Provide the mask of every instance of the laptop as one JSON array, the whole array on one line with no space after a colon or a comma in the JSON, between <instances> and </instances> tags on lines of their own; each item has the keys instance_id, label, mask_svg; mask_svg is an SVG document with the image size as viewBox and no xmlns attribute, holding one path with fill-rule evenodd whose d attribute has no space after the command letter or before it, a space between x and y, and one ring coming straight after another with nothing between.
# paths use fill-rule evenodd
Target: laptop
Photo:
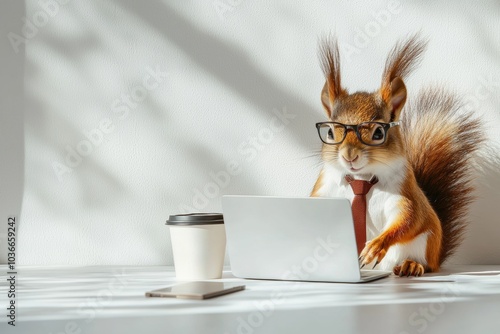
<instances>
[{"instance_id":1,"label":"laptop","mask_svg":"<svg viewBox=\"0 0 500 334\"><path fill-rule=\"evenodd\" d=\"M242 278L303 281L357 283L372 281L390 275L391 271L367 270L360 271L350 202L344 198L306 198L251 196L226 196L221 199L226 233L228 254L233 275Z\"/></svg>"}]
</instances>

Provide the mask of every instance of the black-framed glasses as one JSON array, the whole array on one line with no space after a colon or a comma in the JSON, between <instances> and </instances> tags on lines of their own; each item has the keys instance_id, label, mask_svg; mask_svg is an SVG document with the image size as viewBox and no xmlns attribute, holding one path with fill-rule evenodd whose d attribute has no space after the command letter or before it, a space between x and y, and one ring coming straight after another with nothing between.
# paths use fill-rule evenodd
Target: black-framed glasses
<instances>
[{"instance_id":1,"label":"black-framed glasses","mask_svg":"<svg viewBox=\"0 0 500 334\"><path fill-rule=\"evenodd\" d=\"M392 122L388 123L378 122L365 122L355 125L348 125L336 122L320 122L315 124L322 142L329 145L337 145L342 143L345 139L349 130L353 130L356 134L358 139L364 144L370 146L378 146L384 144L387 138L387 131L392 127L400 125L400 122Z\"/></svg>"}]
</instances>

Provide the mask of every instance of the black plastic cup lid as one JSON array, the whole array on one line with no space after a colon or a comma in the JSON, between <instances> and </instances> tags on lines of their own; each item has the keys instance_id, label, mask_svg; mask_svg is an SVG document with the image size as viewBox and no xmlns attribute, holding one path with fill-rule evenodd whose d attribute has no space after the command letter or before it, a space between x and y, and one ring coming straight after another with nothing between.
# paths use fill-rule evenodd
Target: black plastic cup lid
<instances>
[{"instance_id":1,"label":"black plastic cup lid","mask_svg":"<svg viewBox=\"0 0 500 334\"><path fill-rule=\"evenodd\" d=\"M223 217L222 213L190 213L188 214L184 214L170 215L168 220L166 221L166 225L182 226L197 225L205 225L220 224L224 224Z\"/></svg>"}]
</instances>

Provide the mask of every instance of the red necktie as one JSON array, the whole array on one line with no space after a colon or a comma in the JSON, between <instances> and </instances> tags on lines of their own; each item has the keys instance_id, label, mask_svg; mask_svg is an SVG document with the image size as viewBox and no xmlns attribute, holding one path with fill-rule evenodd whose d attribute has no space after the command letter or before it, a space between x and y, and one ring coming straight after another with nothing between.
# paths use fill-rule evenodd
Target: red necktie
<instances>
[{"instance_id":1,"label":"red necktie","mask_svg":"<svg viewBox=\"0 0 500 334\"><path fill-rule=\"evenodd\" d=\"M348 175L344 178L350 185L352 189L355 196L352 202L352 209L358 254L359 255L363 249L366 242L366 212L367 206L366 199L366 195L374 184L378 183L378 179L374 176L368 181L360 180L355 180L352 176Z\"/></svg>"}]
</instances>

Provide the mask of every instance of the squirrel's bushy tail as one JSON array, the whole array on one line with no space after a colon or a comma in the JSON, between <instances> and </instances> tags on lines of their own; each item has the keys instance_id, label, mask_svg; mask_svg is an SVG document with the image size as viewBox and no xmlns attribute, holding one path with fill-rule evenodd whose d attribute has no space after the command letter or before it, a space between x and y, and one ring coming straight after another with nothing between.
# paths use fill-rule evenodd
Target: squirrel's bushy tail
<instances>
[{"instance_id":1,"label":"squirrel's bushy tail","mask_svg":"<svg viewBox=\"0 0 500 334\"><path fill-rule=\"evenodd\" d=\"M420 187L424 192L438 216L441 222L443 232L442 249L440 256L440 264L455 252L462 239L467 225L467 208L474 198L472 182L474 178L473 161L474 155L484 140L479 119L474 117L471 112L462 110L462 106L458 99L440 89L423 90L417 98L409 101L402 113L402 133L407 149L407 157L414 171L416 179Z\"/></svg>"}]
</instances>

